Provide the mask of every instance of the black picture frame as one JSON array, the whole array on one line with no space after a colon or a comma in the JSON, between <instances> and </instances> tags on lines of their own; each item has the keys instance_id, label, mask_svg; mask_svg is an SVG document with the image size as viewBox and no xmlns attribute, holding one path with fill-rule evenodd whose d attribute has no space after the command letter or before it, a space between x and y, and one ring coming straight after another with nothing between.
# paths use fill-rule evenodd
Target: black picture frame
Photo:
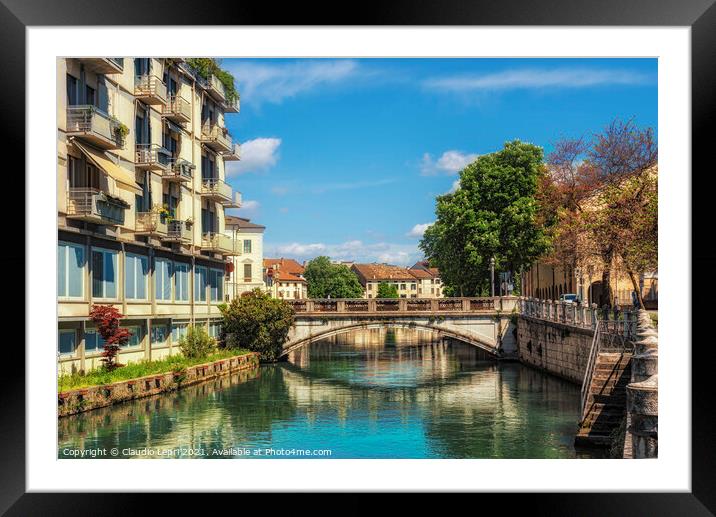
<instances>
[{"instance_id":1,"label":"black picture frame","mask_svg":"<svg viewBox=\"0 0 716 517\"><path fill-rule=\"evenodd\" d=\"M716 98L716 7L713 0L603 0L598 2L581 0L470 2L464 0L375 2L371 0L353 4L334 3L332 8L321 4L285 3L279 10L273 2L214 1L210 2L118 0L0 0L0 48L4 91L0 101L6 145L17 150L16 170L24 170L25 124L25 28L33 25L266 25L303 24L316 25L451 25L658 26L691 26L692 76L692 169L708 171L714 167L710 163ZM692 491L688 493L537 494L479 495L484 509L506 504L512 510L525 503L533 515L716 515L716 449L713 438L716 411L711 393L710 374L716 353L708 337L698 341L694 321L708 326L707 290L698 288L696 272L709 272L716 263L716 254L696 239L713 234L708 217L698 217L698 212L709 206L709 188L692 188L692 277L683 276L692 286L692 335L685 331L682 342L665 344L688 350L691 344L692 364ZM6 363L14 366L3 370L3 411L0 420L0 436L4 445L0 481L0 512L9 515L78 515L141 514L147 507L145 494L25 493L25 358L23 348L5 346ZM218 501L173 494L162 497L163 512L218 509L232 500ZM1 264L26 272L23 251L0 257ZM351 496L367 511L372 508L369 496ZM26 228L15 225L15 243L24 243ZM684 177L695 183L697 175L684 170ZM26 325L34 323L32 314L26 314ZM271 496L272 504L281 505L281 499ZM16 275L17 292L24 292ZM292 505L301 505L293 496ZM41 344L25 343L27 347Z\"/></svg>"}]
</instances>

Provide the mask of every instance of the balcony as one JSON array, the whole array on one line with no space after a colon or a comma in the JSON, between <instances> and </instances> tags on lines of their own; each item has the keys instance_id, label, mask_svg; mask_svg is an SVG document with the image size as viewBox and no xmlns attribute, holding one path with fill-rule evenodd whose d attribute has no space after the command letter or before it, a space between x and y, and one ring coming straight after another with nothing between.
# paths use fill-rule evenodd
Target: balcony
<instances>
[{"instance_id":1,"label":"balcony","mask_svg":"<svg viewBox=\"0 0 716 517\"><path fill-rule=\"evenodd\" d=\"M237 256L241 254L240 250L238 248L238 244L230 237L220 233L207 232L209 233L203 233L201 246L202 250L218 253L225 255L232 255Z\"/></svg>"},{"instance_id":2,"label":"balcony","mask_svg":"<svg viewBox=\"0 0 716 517\"><path fill-rule=\"evenodd\" d=\"M115 226L124 224L125 218L125 210L129 208L129 204L122 200L97 189L81 187L70 187L68 192L67 209L67 218L79 220L96 224Z\"/></svg>"},{"instance_id":3,"label":"balcony","mask_svg":"<svg viewBox=\"0 0 716 517\"><path fill-rule=\"evenodd\" d=\"M164 216L157 212L139 212L136 214L135 227L135 234L140 235L145 235L155 237L162 237L167 235L167 224Z\"/></svg>"},{"instance_id":4,"label":"balcony","mask_svg":"<svg viewBox=\"0 0 716 517\"><path fill-rule=\"evenodd\" d=\"M225 88L223 84L215 75L211 75L206 84L207 92L218 101L222 102L225 100L226 96Z\"/></svg>"},{"instance_id":5,"label":"balcony","mask_svg":"<svg viewBox=\"0 0 716 517\"><path fill-rule=\"evenodd\" d=\"M136 167L147 170L167 171L170 167L171 153L166 149L158 144L136 144L135 161Z\"/></svg>"},{"instance_id":6,"label":"balcony","mask_svg":"<svg viewBox=\"0 0 716 517\"><path fill-rule=\"evenodd\" d=\"M168 168L162 170L162 179L173 182L187 182L192 180L194 170L197 167L188 161L180 158L170 158L168 164Z\"/></svg>"},{"instance_id":7,"label":"balcony","mask_svg":"<svg viewBox=\"0 0 716 517\"><path fill-rule=\"evenodd\" d=\"M230 151L221 155L223 157L224 161L239 161L240 159L240 145L235 143Z\"/></svg>"},{"instance_id":8,"label":"balcony","mask_svg":"<svg viewBox=\"0 0 716 517\"><path fill-rule=\"evenodd\" d=\"M184 244L188 244L192 242L192 230L190 225L187 225L186 221L178 220L171 220L167 225L167 229L166 236L162 237L162 241L179 243Z\"/></svg>"},{"instance_id":9,"label":"balcony","mask_svg":"<svg viewBox=\"0 0 716 517\"><path fill-rule=\"evenodd\" d=\"M211 149L217 152L224 153L232 151L233 145L231 137L226 129L218 125L212 125L205 123L202 127L200 139L201 142Z\"/></svg>"},{"instance_id":10,"label":"balcony","mask_svg":"<svg viewBox=\"0 0 716 517\"><path fill-rule=\"evenodd\" d=\"M239 113L240 109L240 97L237 95L236 99L232 99L226 98L224 105L224 109L225 113Z\"/></svg>"},{"instance_id":11,"label":"balcony","mask_svg":"<svg viewBox=\"0 0 716 517\"><path fill-rule=\"evenodd\" d=\"M222 204L225 209L228 208L240 208L241 206L242 200L242 196L241 192L234 192L234 195L232 200L228 202L222 202Z\"/></svg>"},{"instance_id":12,"label":"balcony","mask_svg":"<svg viewBox=\"0 0 716 517\"><path fill-rule=\"evenodd\" d=\"M210 179L202 179L201 196L214 201L222 203L229 203L233 202L232 197L232 188L225 182L217 178Z\"/></svg>"},{"instance_id":13,"label":"balcony","mask_svg":"<svg viewBox=\"0 0 716 517\"><path fill-rule=\"evenodd\" d=\"M160 78L154 75L144 75L135 78L135 85L134 94L136 98L147 104L158 105L165 105L167 101L167 88Z\"/></svg>"},{"instance_id":14,"label":"balcony","mask_svg":"<svg viewBox=\"0 0 716 517\"><path fill-rule=\"evenodd\" d=\"M174 95L169 97L169 99L162 112L163 117L173 122L180 124L191 122L192 109L191 108L191 103L182 97Z\"/></svg>"},{"instance_id":15,"label":"balcony","mask_svg":"<svg viewBox=\"0 0 716 517\"><path fill-rule=\"evenodd\" d=\"M78 58L78 60L84 65L86 70L99 74L116 74L123 73L124 67L124 58L111 58L90 57Z\"/></svg>"},{"instance_id":16,"label":"balcony","mask_svg":"<svg viewBox=\"0 0 716 517\"><path fill-rule=\"evenodd\" d=\"M67 107L66 131L68 136L72 136L80 138L97 147L106 150L124 148L125 142L125 136L121 129L122 127L121 123L96 107L92 105L76 105Z\"/></svg>"}]
</instances>

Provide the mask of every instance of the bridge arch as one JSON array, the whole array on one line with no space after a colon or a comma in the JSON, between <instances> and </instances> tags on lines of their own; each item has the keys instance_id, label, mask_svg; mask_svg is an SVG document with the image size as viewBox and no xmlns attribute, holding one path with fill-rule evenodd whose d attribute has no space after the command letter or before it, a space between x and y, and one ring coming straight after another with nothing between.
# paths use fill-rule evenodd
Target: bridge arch
<instances>
[{"instance_id":1,"label":"bridge arch","mask_svg":"<svg viewBox=\"0 0 716 517\"><path fill-rule=\"evenodd\" d=\"M386 328L397 328L430 331L437 334L441 337L448 337L479 348L496 358L500 356L499 348L474 333L463 333L444 327L412 321L408 322L402 321L387 320L378 322L374 321L368 322L353 321L340 326L317 331L305 337L291 340L284 344L284 349L281 358L292 352L317 341L356 330L366 330Z\"/></svg>"}]
</instances>

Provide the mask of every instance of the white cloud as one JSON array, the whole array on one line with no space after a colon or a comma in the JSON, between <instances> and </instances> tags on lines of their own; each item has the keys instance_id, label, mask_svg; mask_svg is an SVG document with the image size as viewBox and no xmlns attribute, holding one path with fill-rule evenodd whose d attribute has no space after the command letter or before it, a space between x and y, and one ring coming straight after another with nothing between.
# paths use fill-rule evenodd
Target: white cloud
<instances>
[{"instance_id":1,"label":"white cloud","mask_svg":"<svg viewBox=\"0 0 716 517\"><path fill-rule=\"evenodd\" d=\"M457 191L457 190L460 186L460 180L458 177L452 184L451 189L447 192L449 193L453 193Z\"/></svg>"},{"instance_id":2,"label":"white cloud","mask_svg":"<svg viewBox=\"0 0 716 517\"><path fill-rule=\"evenodd\" d=\"M480 155L471 153L466 153L456 150L447 150L435 162L429 153L424 153L420 167L421 175L428 176L432 175L445 174L451 175L455 174L476 159Z\"/></svg>"},{"instance_id":3,"label":"white cloud","mask_svg":"<svg viewBox=\"0 0 716 517\"><path fill-rule=\"evenodd\" d=\"M368 263L373 262L385 262L400 265L411 265L421 258L422 254L415 245L397 244L384 242L366 243L360 240L352 240L341 243L332 244L324 243L302 243L296 242L281 244L265 244L266 256L281 256L294 258L300 261L308 260L320 255L326 255L335 260L355 261Z\"/></svg>"},{"instance_id":4,"label":"white cloud","mask_svg":"<svg viewBox=\"0 0 716 517\"><path fill-rule=\"evenodd\" d=\"M412 237L418 238L422 237L427 228L434 223L426 223L424 224L418 224L414 225L412 229L407 233L407 236Z\"/></svg>"},{"instance_id":5,"label":"white cloud","mask_svg":"<svg viewBox=\"0 0 716 517\"><path fill-rule=\"evenodd\" d=\"M486 91L521 89L560 88L580 88L611 85L635 85L647 83L654 79L644 74L628 70L606 69L572 68L559 68L550 70L525 68L517 70L510 70L480 75L466 75L428 79L422 84L428 89L451 92Z\"/></svg>"},{"instance_id":6,"label":"white cloud","mask_svg":"<svg viewBox=\"0 0 716 517\"><path fill-rule=\"evenodd\" d=\"M229 68L236 78L242 98L242 104L257 106L264 102L279 104L285 99L294 97L300 94L306 93L317 88L342 82L354 76L358 71L358 64L352 60L301 60L296 62L272 64L255 63L243 61Z\"/></svg>"},{"instance_id":7,"label":"white cloud","mask_svg":"<svg viewBox=\"0 0 716 517\"><path fill-rule=\"evenodd\" d=\"M238 209L229 209L226 211L228 215L237 215L243 217L253 217L257 215L261 206L259 201L253 200L242 200L241 207Z\"/></svg>"},{"instance_id":8,"label":"white cloud","mask_svg":"<svg viewBox=\"0 0 716 517\"><path fill-rule=\"evenodd\" d=\"M240 153L241 157L240 161L234 161L226 162L226 170L227 176L231 176L243 174L249 172L257 172L265 170L275 165L278 160L278 150L282 140L279 138L256 138L245 142L241 144Z\"/></svg>"}]
</instances>

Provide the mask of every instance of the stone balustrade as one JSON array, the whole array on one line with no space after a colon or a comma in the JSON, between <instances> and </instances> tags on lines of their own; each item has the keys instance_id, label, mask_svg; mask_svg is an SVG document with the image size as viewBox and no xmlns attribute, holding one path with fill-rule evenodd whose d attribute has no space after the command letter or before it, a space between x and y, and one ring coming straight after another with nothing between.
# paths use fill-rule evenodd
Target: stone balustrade
<instances>
[{"instance_id":1,"label":"stone balustrade","mask_svg":"<svg viewBox=\"0 0 716 517\"><path fill-rule=\"evenodd\" d=\"M409 298L387 299L378 298L370 299L314 299L286 300L292 307L297 314L390 313L408 313L412 314L429 313L469 313L490 312L511 313L517 306L518 297L480 297L476 298L460 297L453 298Z\"/></svg>"}]
</instances>

